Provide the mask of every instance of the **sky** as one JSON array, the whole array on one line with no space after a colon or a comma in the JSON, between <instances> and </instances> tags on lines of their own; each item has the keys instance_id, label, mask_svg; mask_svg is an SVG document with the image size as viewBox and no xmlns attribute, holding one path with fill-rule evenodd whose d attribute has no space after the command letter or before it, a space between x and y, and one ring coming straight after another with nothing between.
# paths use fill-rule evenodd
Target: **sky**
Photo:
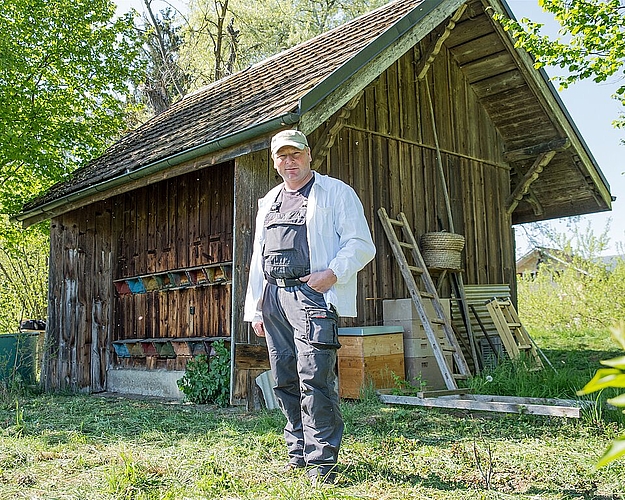
<instances>
[{"instance_id":1,"label":"sky","mask_svg":"<svg viewBox=\"0 0 625 500\"><path fill-rule=\"evenodd\" d=\"M625 137L625 130L616 130L611 123L617 119L622 108L619 102L611 98L618 86L617 80L603 84L598 84L589 80L577 83L565 90L559 90L560 97L609 184L612 195L617 198L612 205L612 211L583 216L577 221L562 219L550 222L550 226L559 233L570 234L571 224L584 234L589 227L595 236L599 236L609 227L608 235L610 242L603 255L625 254L625 163L622 159L625 147L621 142ZM538 4L538 0L506 0L517 19L526 17L536 22L544 23L547 34L554 35L557 31L558 25L551 14L544 13ZM518 258L532 249L528 237L527 225L515 226ZM170 5L184 12L187 4L184 0L152 0L152 6L156 12ZM140 12L144 10L143 0L117 0L119 13L134 8ZM550 76L555 76L560 73L548 68L546 73ZM548 246L552 244L546 240L539 243ZM553 84L558 89L557 83Z\"/></svg>"}]
</instances>

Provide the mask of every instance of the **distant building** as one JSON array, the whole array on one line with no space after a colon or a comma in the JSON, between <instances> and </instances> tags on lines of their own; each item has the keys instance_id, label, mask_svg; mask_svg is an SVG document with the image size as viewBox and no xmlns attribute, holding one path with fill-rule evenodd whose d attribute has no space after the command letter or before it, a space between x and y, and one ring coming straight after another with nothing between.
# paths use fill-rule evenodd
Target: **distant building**
<instances>
[{"instance_id":1,"label":"distant building","mask_svg":"<svg viewBox=\"0 0 625 500\"><path fill-rule=\"evenodd\" d=\"M573 266L574 256L570 253L558 249L543 247L537 247L532 250L521 257L516 261L516 272L517 276L536 276L539 270L541 264L549 264L551 271L557 272ZM625 256L619 255L599 257L593 261L603 264L607 270L613 270L619 262L625 260ZM578 267L574 267L580 274L588 274L588 272Z\"/></svg>"},{"instance_id":2,"label":"distant building","mask_svg":"<svg viewBox=\"0 0 625 500\"><path fill-rule=\"evenodd\" d=\"M572 255L561 250L544 247L537 247L532 250L521 257L516 262L516 274L519 276L536 276L541 265L546 263L550 264L553 270L560 271L565 269L571 266L573 259Z\"/></svg>"}]
</instances>

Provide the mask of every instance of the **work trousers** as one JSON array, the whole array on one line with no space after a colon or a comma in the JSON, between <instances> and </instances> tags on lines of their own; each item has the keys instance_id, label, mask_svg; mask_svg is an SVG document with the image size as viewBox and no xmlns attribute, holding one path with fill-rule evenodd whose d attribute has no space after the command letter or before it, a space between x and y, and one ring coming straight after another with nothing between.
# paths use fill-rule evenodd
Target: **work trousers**
<instances>
[{"instance_id":1,"label":"work trousers","mask_svg":"<svg viewBox=\"0 0 625 500\"><path fill-rule=\"evenodd\" d=\"M290 463L299 466L313 466L322 474L327 474L337 462L344 426L339 406L339 398L337 390L337 358L338 338L337 315L334 310L327 307L323 295L315 291L306 284L294 287L282 287L266 284L262 308L263 319L270 360L271 369L275 382L274 392L287 421L284 431Z\"/></svg>"}]
</instances>

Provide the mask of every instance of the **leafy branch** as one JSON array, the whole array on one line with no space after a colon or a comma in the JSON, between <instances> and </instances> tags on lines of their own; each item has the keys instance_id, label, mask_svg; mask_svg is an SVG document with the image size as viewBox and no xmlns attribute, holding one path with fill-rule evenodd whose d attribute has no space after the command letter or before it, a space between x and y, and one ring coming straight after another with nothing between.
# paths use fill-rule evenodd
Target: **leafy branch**
<instances>
[{"instance_id":1,"label":"leafy branch","mask_svg":"<svg viewBox=\"0 0 625 500\"><path fill-rule=\"evenodd\" d=\"M601 361L601 364L610 367L597 370L595 375L578 393L578 395L585 395L608 388L617 388L621 389L625 388L625 355L619 357ZM624 456L625 456L625 434L614 440L597 463L597 467L602 467ZM620 346L625 352L625 321L621 321L618 326L611 328L612 337ZM625 407L625 393L615 397L607 400L607 402L618 407Z\"/></svg>"}]
</instances>

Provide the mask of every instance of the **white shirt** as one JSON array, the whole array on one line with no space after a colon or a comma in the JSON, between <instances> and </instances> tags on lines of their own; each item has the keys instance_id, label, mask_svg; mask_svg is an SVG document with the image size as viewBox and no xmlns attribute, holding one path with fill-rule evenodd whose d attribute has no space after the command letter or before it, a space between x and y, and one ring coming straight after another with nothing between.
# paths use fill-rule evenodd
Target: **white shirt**
<instances>
[{"instance_id":1,"label":"white shirt","mask_svg":"<svg viewBox=\"0 0 625 500\"><path fill-rule=\"evenodd\" d=\"M308 200L306 221L311 273L331 269L338 280L324 295L327 305L334 305L339 316L356 317L357 274L374 256L376 251L362 205L354 190L342 181L314 172L315 178ZM268 192L258 203L254 244L244 311L244 320L254 322L262 320L261 304L265 283L262 265L262 252L265 236L264 220L272 204L285 184L280 184Z\"/></svg>"}]
</instances>

